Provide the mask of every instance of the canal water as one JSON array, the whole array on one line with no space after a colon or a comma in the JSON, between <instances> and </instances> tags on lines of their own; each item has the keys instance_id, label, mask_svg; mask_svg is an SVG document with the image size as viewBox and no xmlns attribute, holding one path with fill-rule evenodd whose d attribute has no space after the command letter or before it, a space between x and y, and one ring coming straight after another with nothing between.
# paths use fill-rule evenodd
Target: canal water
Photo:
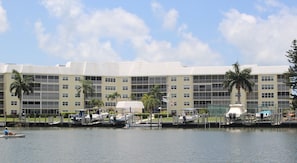
<instances>
[{"instance_id":1,"label":"canal water","mask_svg":"<svg viewBox=\"0 0 297 163\"><path fill-rule=\"evenodd\" d=\"M38 163L45 162L79 163L83 162L88 163L119 163L123 162L132 163L152 163L167 162L172 163L195 162L284 162L288 163L293 162L297 162L297 129L244 129L240 128L236 129L178 129L140 128L118 129L95 128L11 128L10 129L17 132L26 134L26 138L20 138L0 139L0 162L18 163L23 162Z\"/></svg>"}]
</instances>

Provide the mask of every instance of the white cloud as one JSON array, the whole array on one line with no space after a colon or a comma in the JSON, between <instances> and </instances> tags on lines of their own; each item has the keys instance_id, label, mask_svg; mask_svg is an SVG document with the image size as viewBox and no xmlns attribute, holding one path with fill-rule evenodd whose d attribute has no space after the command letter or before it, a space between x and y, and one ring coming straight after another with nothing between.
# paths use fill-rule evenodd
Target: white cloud
<instances>
[{"instance_id":1,"label":"white cloud","mask_svg":"<svg viewBox=\"0 0 297 163\"><path fill-rule=\"evenodd\" d=\"M157 2L152 2L151 7L153 11L153 12L157 17L161 19L163 23L162 22L162 26L164 29L168 29L172 30L175 29L178 19L179 15L178 11L175 9L170 9L170 10L166 12L162 6L162 5Z\"/></svg>"},{"instance_id":2,"label":"white cloud","mask_svg":"<svg viewBox=\"0 0 297 163\"><path fill-rule=\"evenodd\" d=\"M82 6L80 2L76 0L43 0L42 3L48 10L49 12L55 16L60 17L75 17L82 13L81 12Z\"/></svg>"},{"instance_id":3,"label":"white cloud","mask_svg":"<svg viewBox=\"0 0 297 163\"><path fill-rule=\"evenodd\" d=\"M166 41L147 40L143 43L136 47L135 47L138 51L139 56L138 56L137 60L143 60L156 62L159 61L179 61L187 65L217 65L222 64L222 59L219 54L211 50L209 46L193 36L192 34L186 31L187 29L186 25L182 25L179 30L179 34L181 39L175 48L170 42Z\"/></svg>"},{"instance_id":4,"label":"white cloud","mask_svg":"<svg viewBox=\"0 0 297 163\"><path fill-rule=\"evenodd\" d=\"M67 60L76 61L91 61L95 62L116 61L122 60L128 55L126 51L117 50L118 46L123 46L118 49L125 49L130 48L129 52L135 52L134 56L135 60L156 61L179 61L186 65L215 65L221 60L218 54L212 51L209 46L193 36L190 32L187 32L187 29L184 25L177 33L177 37L181 40L174 46L170 41L164 40L156 40L149 34L150 30L143 20L136 15L121 8L107 9L101 10L97 9L93 11L87 10L83 10L84 6L78 1L62 1L43 1L43 4L49 12L57 18L60 22L57 26L55 31L51 33L46 31L42 21L35 22L35 29L40 48L52 55L62 57ZM171 9L167 14L167 27L175 27L176 21L178 14L177 10ZM151 6L157 10L163 7L160 4L156 3Z\"/></svg>"},{"instance_id":5,"label":"white cloud","mask_svg":"<svg viewBox=\"0 0 297 163\"><path fill-rule=\"evenodd\" d=\"M167 29L174 29L176 25L178 17L178 12L174 9L172 9L168 11L164 17L163 27Z\"/></svg>"},{"instance_id":6,"label":"white cloud","mask_svg":"<svg viewBox=\"0 0 297 163\"><path fill-rule=\"evenodd\" d=\"M276 65L287 64L286 52L290 47L291 41L297 37L297 21L296 23L297 15L295 9L291 9L278 3L275 1L267 1L266 5L270 5L270 7L278 7L277 12L273 12L273 13L264 18L258 17L251 15L239 12L238 10L232 9L226 13L224 18L220 24L219 29L227 41L232 44L239 49L243 57L244 63L255 63L265 65ZM264 6L260 11L265 11Z\"/></svg>"},{"instance_id":7,"label":"white cloud","mask_svg":"<svg viewBox=\"0 0 297 163\"><path fill-rule=\"evenodd\" d=\"M2 4L0 0L0 33L7 31L9 27L9 25L6 14L6 10L2 7Z\"/></svg>"}]
</instances>

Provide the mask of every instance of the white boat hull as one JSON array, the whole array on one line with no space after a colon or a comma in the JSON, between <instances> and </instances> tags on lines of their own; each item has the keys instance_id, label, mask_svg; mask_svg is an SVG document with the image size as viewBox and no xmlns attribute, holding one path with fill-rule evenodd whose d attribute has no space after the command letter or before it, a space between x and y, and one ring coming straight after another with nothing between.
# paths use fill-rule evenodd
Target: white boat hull
<instances>
[{"instance_id":1,"label":"white boat hull","mask_svg":"<svg viewBox=\"0 0 297 163\"><path fill-rule=\"evenodd\" d=\"M130 113L126 114L119 114L114 117L111 117L111 121L112 120L116 122L123 122L127 121L131 119L133 115Z\"/></svg>"},{"instance_id":2,"label":"white boat hull","mask_svg":"<svg viewBox=\"0 0 297 163\"><path fill-rule=\"evenodd\" d=\"M239 119L242 115L247 113L246 109L244 109L242 104L230 104L230 106L229 104L230 108L228 112L226 114L226 118L233 119Z\"/></svg>"},{"instance_id":3,"label":"white boat hull","mask_svg":"<svg viewBox=\"0 0 297 163\"><path fill-rule=\"evenodd\" d=\"M180 116L179 119L180 122L187 122L185 123L193 122L198 119L198 115L194 115L192 116Z\"/></svg>"},{"instance_id":4,"label":"white boat hull","mask_svg":"<svg viewBox=\"0 0 297 163\"><path fill-rule=\"evenodd\" d=\"M0 138L24 138L25 136L25 134L18 134L14 135L0 135Z\"/></svg>"}]
</instances>

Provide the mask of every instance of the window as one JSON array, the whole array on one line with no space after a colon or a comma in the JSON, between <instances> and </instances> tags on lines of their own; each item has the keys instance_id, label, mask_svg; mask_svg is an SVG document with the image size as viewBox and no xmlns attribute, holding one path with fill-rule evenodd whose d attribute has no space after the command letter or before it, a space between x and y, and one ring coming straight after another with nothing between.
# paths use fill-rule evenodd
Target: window
<instances>
[{"instance_id":1,"label":"window","mask_svg":"<svg viewBox=\"0 0 297 163\"><path fill-rule=\"evenodd\" d=\"M128 90L128 86L123 86L123 90Z\"/></svg>"},{"instance_id":2,"label":"window","mask_svg":"<svg viewBox=\"0 0 297 163\"><path fill-rule=\"evenodd\" d=\"M185 93L184 96L184 98L189 98L190 96L190 94L189 93Z\"/></svg>"},{"instance_id":3,"label":"window","mask_svg":"<svg viewBox=\"0 0 297 163\"><path fill-rule=\"evenodd\" d=\"M190 85L184 85L184 89L187 90L191 89L190 88Z\"/></svg>"},{"instance_id":4,"label":"window","mask_svg":"<svg viewBox=\"0 0 297 163\"><path fill-rule=\"evenodd\" d=\"M105 82L114 82L112 83L116 82L116 79L115 78L105 78Z\"/></svg>"},{"instance_id":5,"label":"window","mask_svg":"<svg viewBox=\"0 0 297 163\"><path fill-rule=\"evenodd\" d=\"M62 96L63 98L67 98L68 96L68 94L67 93L63 93Z\"/></svg>"},{"instance_id":6,"label":"window","mask_svg":"<svg viewBox=\"0 0 297 163\"><path fill-rule=\"evenodd\" d=\"M75 96L76 98L80 98L80 93L76 93Z\"/></svg>"},{"instance_id":7,"label":"window","mask_svg":"<svg viewBox=\"0 0 297 163\"><path fill-rule=\"evenodd\" d=\"M127 94L122 94L122 98L129 98Z\"/></svg>"},{"instance_id":8,"label":"window","mask_svg":"<svg viewBox=\"0 0 297 163\"><path fill-rule=\"evenodd\" d=\"M128 78L123 78L122 82L128 82Z\"/></svg>"},{"instance_id":9,"label":"window","mask_svg":"<svg viewBox=\"0 0 297 163\"><path fill-rule=\"evenodd\" d=\"M274 81L273 76L262 76L262 81L273 81L273 79Z\"/></svg>"},{"instance_id":10,"label":"window","mask_svg":"<svg viewBox=\"0 0 297 163\"><path fill-rule=\"evenodd\" d=\"M62 80L64 81L68 81L68 77L67 76L63 76Z\"/></svg>"},{"instance_id":11,"label":"window","mask_svg":"<svg viewBox=\"0 0 297 163\"><path fill-rule=\"evenodd\" d=\"M171 77L171 81L176 81L177 80L176 77Z\"/></svg>"},{"instance_id":12,"label":"window","mask_svg":"<svg viewBox=\"0 0 297 163\"><path fill-rule=\"evenodd\" d=\"M17 101L11 101L11 105L17 105Z\"/></svg>"},{"instance_id":13,"label":"window","mask_svg":"<svg viewBox=\"0 0 297 163\"><path fill-rule=\"evenodd\" d=\"M63 85L62 88L64 89L68 89L68 85Z\"/></svg>"},{"instance_id":14,"label":"window","mask_svg":"<svg viewBox=\"0 0 297 163\"><path fill-rule=\"evenodd\" d=\"M80 81L80 77L75 77L75 81Z\"/></svg>"},{"instance_id":15,"label":"window","mask_svg":"<svg viewBox=\"0 0 297 163\"><path fill-rule=\"evenodd\" d=\"M184 102L184 106L189 106L190 104L190 102Z\"/></svg>"},{"instance_id":16,"label":"window","mask_svg":"<svg viewBox=\"0 0 297 163\"><path fill-rule=\"evenodd\" d=\"M274 97L274 93L262 93L262 98L273 98Z\"/></svg>"},{"instance_id":17,"label":"window","mask_svg":"<svg viewBox=\"0 0 297 163\"><path fill-rule=\"evenodd\" d=\"M62 104L64 106L68 106L68 102L63 101Z\"/></svg>"},{"instance_id":18,"label":"window","mask_svg":"<svg viewBox=\"0 0 297 163\"><path fill-rule=\"evenodd\" d=\"M116 90L116 87L114 86L107 86L106 85L105 90Z\"/></svg>"},{"instance_id":19,"label":"window","mask_svg":"<svg viewBox=\"0 0 297 163\"><path fill-rule=\"evenodd\" d=\"M274 85L270 84L265 84L263 85L262 86L262 90L269 90L274 89Z\"/></svg>"},{"instance_id":20,"label":"window","mask_svg":"<svg viewBox=\"0 0 297 163\"><path fill-rule=\"evenodd\" d=\"M263 101L262 104L262 106L274 106L274 102L272 101Z\"/></svg>"},{"instance_id":21,"label":"window","mask_svg":"<svg viewBox=\"0 0 297 163\"><path fill-rule=\"evenodd\" d=\"M171 94L171 98L176 98L178 96L175 94Z\"/></svg>"},{"instance_id":22,"label":"window","mask_svg":"<svg viewBox=\"0 0 297 163\"><path fill-rule=\"evenodd\" d=\"M177 86L176 85L172 85L171 88L172 90L177 89Z\"/></svg>"},{"instance_id":23,"label":"window","mask_svg":"<svg viewBox=\"0 0 297 163\"><path fill-rule=\"evenodd\" d=\"M75 106L80 106L80 102L75 102Z\"/></svg>"},{"instance_id":24,"label":"window","mask_svg":"<svg viewBox=\"0 0 297 163\"><path fill-rule=\"evenodd\" d=\"M184 77L184 81L190 81L190 78L188 77Z\"/></svg>"}]
</instances>

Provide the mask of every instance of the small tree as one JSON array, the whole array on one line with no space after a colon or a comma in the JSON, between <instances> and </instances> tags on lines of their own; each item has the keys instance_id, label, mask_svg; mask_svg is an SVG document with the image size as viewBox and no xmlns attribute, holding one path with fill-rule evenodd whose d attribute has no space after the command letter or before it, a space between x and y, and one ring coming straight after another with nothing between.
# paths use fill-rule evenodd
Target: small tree
<instances>
[{"instance_id":1,"label":"small tree","mask_svg":"<svg viewBox=\"0 0 297 163\"><path fill-rule=\"evenodd\" d=\"M144 94L141 100L143 103L146 110L147 111L150 113L151 120L150 120L152 124L152 111L154 107L155 109L155 107L158 103L159 102L153 95L145 94Z\"/></svg>"},{"instance_id":2,"label":"small tree","mask_svg":"<svg viewBox=\"0 0 297 163\"><path fill-rule=\"evenodd\" d=\"M19 116L21 116L22 110L22 100L23 94L27 94L28 95L29 93L33 93L33 76L27 75L23 75L16 70L14 70L13 69L12 74L14 78L14 81L11 83L10 88L10 92L14 94L14 95L18 97L19 101L20 108L19 109Z\"/></svg>"},{"instance_id":3,"label":"small tree","mask_svg":"<svg viewBox=\"0 0 297 163\"><path fill-rule=\"evenodd\" d=\"M85 109L85 103L87 99L89 94L92 96L94 92L93 84L92 81L88 80L82 80L80 81L81 85L77 87L76 88L78 94L79 94L83 93L84 97L83 106Z\"/></svg>"},{"instance_id":4,"label":"small tree","mask_svg":"<svg viewBox=\"0 0 297 163\"><path fill-rule=\"evenodd\" d=\"M104 102L102 100L93 98L92 100L91 98L90 105L93 107L98 107L98 108L102 106L104 106Z\"/></svg>"},{"instance_id":5,"label":"small tree","mask_svg":"<svg viewBox=\"0 0 297 163\"><path fill-rule=\"evenodd\" d=\"M293 99L292 104L293 109L297 108L297 40L293 40L292 42L291 49L290 48L287 52L286 58L287 56L288 60L291 65L289 67L288 72L287 72L284 74L287 79L287 84L291 87L292 91L291 96L292 94Z\"/></svg>"},{"instance_id":6,"label":"small tree","mask_svg":"<svg viewBox=\"0 0 297 163\"><path fill-rule=\"evenodd\" d=\"M225 80L223 83L224 88L227 88L229 92L232 92L233 87L235 87L238 93L237 94L237 103L241 103L240 99L241 95L241 88L245 90L246 91L251 92L252 90L252 86L255 84L253 83L255 82L251 81L251 77L250 72L251 74L251 69L249 68L243 69L241 72L238 62L236 62L233 66L234 71L232 71L230 70L225 73Z\"/></svg>"},{"instance_id":7,"label":"small tree","mask_svg":"<svg viewBox=\"0 0 297 163\"><path fill-rule=\"evenodd\" d=\"M115 100L115 104L116 102L116 105L118 100L116 99L121 98L121 95L117 92L115 92L111 94L107 97L107 100L113 100L111 101Z\"/></svg>"}]
</instances>

